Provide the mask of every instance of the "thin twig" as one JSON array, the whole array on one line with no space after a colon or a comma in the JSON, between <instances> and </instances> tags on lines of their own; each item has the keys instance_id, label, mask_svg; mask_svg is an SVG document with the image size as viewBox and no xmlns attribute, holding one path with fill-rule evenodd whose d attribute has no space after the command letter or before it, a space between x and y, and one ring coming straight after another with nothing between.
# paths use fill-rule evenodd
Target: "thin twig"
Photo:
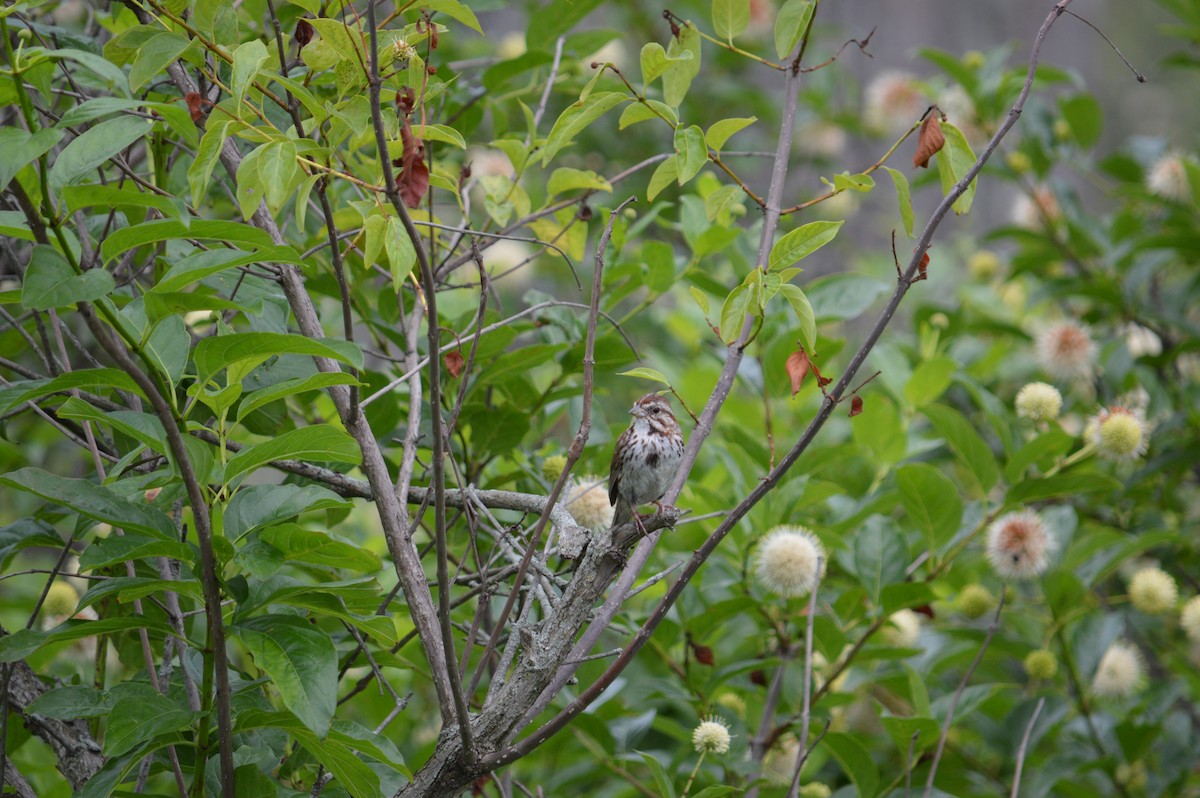
<instances>
[{"instance_id":1,"label":"thin twig","mask_svg":"<svg viewBox=\"0 0 1200 798\"><path fill-rule=\"evenodd\" d=\"M816 600L823 564L822 556L817 556L816 574L810 598L806 622L804 672L803 701L800 725L800 734L797 757L788 798L798 798L800 772L808 755L807 739L809 732L811 708L812 666L814 620L816 613Z\"/></svg>"},{"instance_id":2,"label":"thin twig","mask_svg":"<svg viewBox=\"0 0 1200 798\"><path fill-rule=\"evenodd\" d=\"M1024 733L1017 753L1016 764L1010 798L1017 798L1018 794L1020 781L1027 749L1034 728L1045 703L1044 695L1039 700Z\"/></svg>"}]
</instances>

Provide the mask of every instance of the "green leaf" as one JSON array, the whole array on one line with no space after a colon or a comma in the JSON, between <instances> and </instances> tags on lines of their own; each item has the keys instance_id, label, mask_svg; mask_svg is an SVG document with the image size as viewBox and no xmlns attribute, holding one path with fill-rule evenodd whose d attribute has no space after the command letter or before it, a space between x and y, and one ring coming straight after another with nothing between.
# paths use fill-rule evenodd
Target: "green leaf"
<instances>
[{"instance_id":1,"label":"green leaf","mask_svg":"<svg viewBox=\"0 0 1200 798\"><path fill-rule=\"evenodd\" d=\"M335 385L350 385L359 383L352 374L341 372L319 372L306 377L296 377L252 392L243 398L238 407L236 418L239 421L257 409L275 401L294 395Z\"/></svg>"},{"instance_id":2,"label":"green leaf","mask_svg":"<svg viewBox=\"0 0 1200 798\"><path fill-rule=\"evenodd\" d=\"M265 615L245 620L233 627L253 657L256 665L269 675L283 702L307 728L320 738L328 733L332 717L336 708L337 654L332 641L327 633L300 617L283 615Z\"/></svg>"},{"instance_id":3,"label":"green leaf","mask_svg":"<svg viewBox=\"0 0 1200 798\"><path fill-rule=\"evenodd\" d=\"M707 294L695 286L690 286L689 290L694 300L706 318L707 318L710 312L710 303Z\"/></svg>"},{"instance_id":4,"label":"green leaf","mask_svg":"<svg viewBox=\"0 0 1200 798\"><path fill-rule=\"evenodd\" d=\"M187 172L188 180L191 190L192 205L199 206L206 193L210 179L223 147L233 120L210 120L200 143L195 157Z\"/></svg>"},{"instance_id":5,"label":"green leaf","mask_svg":"<svg viewBox=\"0 0 1200 798\"><path fill-rule=\"evenodd\" d=\"M38 547L62 548L63 542L50 526L42 521L30 518L25 518L0 528L0 572L4 572L12 558L23 549Z\"/></svg>"},{"instance_id":6,"label":"green leaf","mask_svg":"<svg viewBox=\"0 0 1200 798\"><path fill-rule=\"evenodd\" d=\"M677 181L679 185L684 185L694 177L704 166L707 162L708 156L703 133L698 126L692 125L685 128L676 128L674 142L677 160Z\"/></svg>"},{"instance_id":7,"label":"green leaf","mask_svg":"<svg viewBox=\"0 0 1200 798\"><path fill-rule=\"evenodd\" d=\"M659 164L650 177L650 184L646 189L646 199L653 200L665 188L673 183L679 174L679 156L673 155Z\"/></svg>"},{"instance_id":8,"label":"green leaf","mask_svg":"<svg viewBox=\"0 0 1200 798\"><path fill-rule=\"evenodd\" d=\"M844 272L816 278L808 284L808 294L820 322L847 320L856 318L872 305L878 297L890 288L889 283L868 275Z\"/></svg>"},{"instance_id":9,"label":"green leaf","mask_svg":"<svg viewBox=\"0 0 1200 798\"><path fill-rule=\"evenodd\" d=\"M1048 468L1050 462L1055 461L1066 453L1076 440L1055 425L1049 430L1025 444L1010 457L1005 469L1005 475L1009 482L1015 484L1020 482L1028 468L1035 463L1045 463Z\"/></svg>"},{"instance_id":10,"label":"green leaf","mask_svg":"<svg viewBox=\"0 0 1200 798\"><path fill-rule=\"evenodd\" d=\"M670 384L666 377L660 372L653 369L643 367L639 367L623 372L619 372L617 376L629 376L637 378L652 380L666 385Z\"/></svg>"},{"instance_id":11,"label":"green leaf","mask_svg":"<svg viewBox=\"0 0 1200 798\"><path fill-rule=\"evenodd\" d=\"M306 529L294 524L284 524L263 529L259 538L279 550L286 560L347 569L367 573L376 573L382 565L378 554L345 541L340 540L327 533Z\"/></svg>"},{"instance_id":12,"label":"green leaf","mask_svg":"<svg viewBox=\"0 0 1200 798\"><path fill-rule=\"evenodd\" d=\"M558 168L551 175L547 184L548 196L553 197L568 191L577 190L596 190L608 192L612 192L612 187L607 179L593 171L568 168Z\"/></svg>"},{"instance_id":13,"label":"green leaf","mask_svg":"<svg viewBox=\"0 0 1200 798\"><path fill-rule=\"evenodd\" d=\"M673 127L678 124L678 117L675 110L659 101L651 99L644 103L637 102L627 105L618 121L618 129L622 130L636 123L662 118L668 120Z\"/></svg>"},{"instance_id":14,"label":"green leaf","mask_svg":"<svg viewBox=\"0 0 1200 798\"><path fill-rule=\"evenodd\" d=\"M227 334L203 339L194 347L193 358L198 370L199 383L204 384L222 369L249 361L265 362L269 358L284 354L294 354L330 358L345 362L356 368L363 368L363 357L361 349L353 343L334 339L312 339L304 336L282 333L251 332Z\"/></svg>"},{"instance_id":15,"label":"green leaf","mask_svg":"<svg viewBox=\"0 0 1200 798\"><path fill-rule=\"evenodd\" d=\"M57 189L78 181L105 163L115 155L148 134L154 126L154 121L139 116L121 116L97 124L70 142L58 155L49 173L50 187Z\"/></svg>"},{"instance_id":16,"label":"green leaf","mask_svg":"<svg viewBox=\"0 0 1200 798\"><path fill-rule=\"evenodd\" d=\"M73 510L87 517L108 523L121 528L143 531L153 535L173 537L176 532L174 524L168 516L155 508L143 503L135 503L123 498L108 488L86 480L61 477L36 468L27 467L0 476L0 484L22 490Z\"/></svg>"},{"instance_id":17,"label":"green leaf","mask_svg":"<svg viewBox=\"0 0 1200 798\"><path fill-rule=\"evenodd\" d=\"M22 286L22 302L26 307L36 310L47 310L99 299L108 295L116 286L111 274L99 267L78 274L61 254L50 246L40 244L34 247Z\"/></svg>"},{"instance_id":18,"label":"green leaf","mask_svg":"<svg viewBox=\"0 0 1200 798\"><path fill-rule=\"evenodd\" d=\"M34 161L54 147L64 134L63 130L56 128L44 128L31 134L22 129L14 127L2 127L0 131L0 190L6 188L19 171L26 165Z\"/></svg>"},{"instance_id":19,"label":"green leaf","mask_svg":"<svg viewBox=\"0 0 1200 798\"><path fill-rule=\"evenodd\" d=\"M933 404L925 407L921 410L929 419L961 463L971 472L982 492L986 494L998 481L999 471L994 454L982 438L959 412L947 406Z\"/></svg>"},{"instance_id":20,"label":"green leaf","mask_svg":"<svg viewBox=\"0 0 1200 798\"><path fill-rule=\"evenodd\" d=\"M775 271L792 266L832 240L837 234L844 221L818 221L806 224L789 232L776 242L770 253L769 262L769 271Z\"/></svg>"},{"instance_id":21,"label":"green leaf","mask_svg":"<svg viewBox=\"0 0 1200 798\"><path fill-rule=\"evenodd\" d=\"M945 143L940 157L936 158L943 195L947 195L956 183L964 178L976 161L976 157L961 130L948 122L943 122L941 128L945 138ZM954 203L952 207L956 214L965 214L970 210L978 183L977 176L961 196Z\"/></svg>"},{"instance_id":22,"label":"green leaf","mask_svg":"<svg viewBox=\"0 0 1200 798\"><path fill-rule=\"evenodd\" d=\"M822 745L827 748L844 772L856 786L858 795L866 797L876 795L879 785L879 773L878 768L870 752L856 736L848 733L829 732L822 739Z\"/></svg>"},{"instance_id":23,"label":"green leaf","mask_svg":"<svg viewBox=\"0 0 1200 798\"><path fill-rule=\"evenodd\" d=\"M52 718L64 720L72 720L79 718L101 717L111 713L111 705L100 690L90 687L71 685L66 685L46 691L26 707L28 712Z\"/></svg>"},{"instance_id":24,"label":"green leaf","mask_svg":"<svg viewBox=\"0 0 1200 798\"><path fill-rule=\"evenodd\" d=\"M884 613L889 616L899 610L931 603L939 597L927 582L903 582L886 585L881 589L880 604Z\"/></svg>"},{"instance_id":25,"label":"green leaf","mask_svg":"<svg viewBox=\"0 0 1200 798\"><path fill-rule=\"evenodd\" d=\"M69 210L73 211L90 207L98 207L116 208L120 207L153 208L160 211L166 216L180 217L185 210L178 200L144 191L120 188L112 185L87 185L85 186L69 186L63 189L62 194Z\"/></svg>"},{"instance_id":26,"label":"green leaf","mask_svg":"<svg viewBox=\"0 0 1200 798\"><path fill-rule=\"evenodd\" d=\"M346 433L328 425L315 425L289 431L267 441L242 450L226 463L225 480L227 484L232 482L239 476L269 463L274 460L295 459L358 464L361 460L361 453L356 441Z\"/></svg>"},{"instance_id":27,"label":"green leaf","mask_svg":"<svg viewBox=\"0 0 1200 798\"><path fill-rule=\"evenodd\" d=\"M70 620L50 630L23 629L0 638L0 663L14 662L26 658L45 646L94 636L144 628L149 629L158 634L173 634L173 630L165 624L142 616L121 616L92 621L84 620Z\"/></svg>"},{"instance_id":28,"label":"green leaf","mask_svg":"<svg viewBox=\"0 0 1200 798\"><path fill-rule=\"evenodd\" d=\"M923 362L915 369L905 388L905 399L914 406L920 407L937 399L949 386L960 365L946 355L939 355Z\"/></svg>"},{"instance_id":29,"label":"green leaf","mask_svg":"<svg viewBox=\"0 0 1200 798\"><path fill-rule=\"evenodd\" d=\"M875 183L874 179L868 174L859 174L851 175L847 172L834 174L833 185L834 189L840 191L844 191L848 190L860 193L867 193L874 187Z\"/></svg>"},{"instance_id":30,"label":"green leaf","mask_svg":"<svg viewBox=\"0 0 1200 798\"><path fill-rule=\"evenodd\" d=\"M187 239L219 242L224 245L263 249L278 249L268 234L252 226L236 222L202 219L193 219L185 225L182 221L175 219L163 219L145 222L117 230L109 234L100 247L101 260L106 264L127 251L136 247L172 239ZM289 248L282 248L289 253L289 258L299 260L299 254Z\"/></svg>"},{"instance_id":31,"label":"green leaf","mask_svg":"<svg viewBox=\"0 0 1200 798\"><path fill-rule=\"evenodd\" d=\"M250 263L273 262L285 262L303 265L304 261L298 258L294 250L289 247L273 247L249 253L236 249L218 249L198 251L181 259L171 266L168 270L150 290L154 293L170 294L178 292L195 284L209 276Z\"/></svg>"},{"instance_id":32,"label":"green leaf","mask_svg":"<svg viewBox=\"0 0 1200 798\"><path fill-rule=\"evenodd\" d=\"M780 290L792 308L799 324L801 342L807 352L812 353L816 351L816 343L817 337L815 315L811 304L806 294L799 287L789 283L782 285Z\"/></svg>"},{"instance_id":33,"label":"green leaf","mask_svg":"<svg viewBox=\"0 0 1200 798\"><path fill-rule=\"evenodd\" d=\"M744 318L750 306L751 293L747 285L743 284L736 287L727 297L722 307L719 324L720 335L725 343L730 344L734 343L741 333Z\"/></svg>"},{"instance_id":34,"label":"green leaf","mask_svg":"<svg viewBox=\"0 0 1200 798\"><path fill-rule=\"evenodd\" d=\"M1098 472L1061 474L1039 479L1027 479L1014 486L1006 495L1006 504L1025 504L1063 496L1092 493L1104 493L1111 494L1121 489L1123 483L1114 477Z\"/></svg>"},{"instance_id":35,"label":"green leaf","mask_svg":"<svg viewBox=\"0 0 1200 798\"><path fill-rule=\"evenodd\" d=\"M125 698L118 701L113 706L105 736L103 750L104 756L115 757L124 754L139 744L164 734L184 730L192 725L195 715L188 709L161 695L153 695Z\"/></svg>"},{"instance_id":36,"label":"green leaf","mask_svg":"<svg viewBox=\"0 0 1200 798\"><path fill-rule=\"evenodd\" d=\"M173 32L163 30L138 47L129 75L129 87L132 92L137 93L148 84L164 75L168 67L182 55L192 43L188 37Z\"/></svg>"},{"instance_id":37,"label":"green leaf","mask_svg":"<svg viewBox=\"0 0 1200 798\"><path fill-rule=\"evenodd\" d=\"M295 185L298 179L304 177L297 160L298 152L296 141L287 140L266 145L258 164L258 178L266 188L265 194L268 207L273 213L277 213L289 199L295 196Z\"/></svg>"},{"instance_id":38,"label":"green leaf","mask_svg":"<svg viewBox=\"0 0 1200 798\"><path fill-rule=\"evenodd\" d=\"M873 517L857 532L852 545L852 567L855 575L866 589L872 604L880 604L882 589L887 585L903 581L909 560L907 549L902 538L884 524L879 517Z\"/></svg>"},{"instance_id":39,"label":"green leaf","mask_svg":"<svg viewBox=\"0 0 1200 798\"><path fill-rule=\"evenodd\" d=\"M774 30L774 37L777 55L781 59L787 58L795 48L808 27L814 11L814 5L813 0L787 0L779 10L776 19Z\"/></svg>"},{"instance_id":40,"label":"green leaf","mask_svg":"<svg viewBox=\"0 0 1200 798\"><path fill-rule=\"evenodd\" d=\"M640 64L642 75L643 86L647 87L663 74L672 66L673 60L669 59L664 48L656 42L652 42L643 46L640 55ZM691 52L685 53L687 58L691 59Z\"/></svg>"},{"instance_id":41,"label":"green leaf","mask_svg":"<svg viewBox=\"0 0 1200 798\"><path fill-rule=\"evenodd\" d=\"M928 464L917 463L901 466L896 473L895 480L902 502L909 517L925 533L930 550L936 551L957 532L962 519L963 503L955 484L938 470Z\"/></svg>"},{"instance_id":42,"label":"green leaf","mask_svg":"<svg viewBox=\"0 0 1200 798\"><path fill-rule=\"evenodd\" d=\"M253 39L238 46L233 55L232 82L232 94L235 108L239 118L242 114L242 104L246 91L257 74L269 57L265 44L260 39Z\"/></svg>"},{"instance_id":43,"label":"green leaf","mask_svg":"<svg viewBox=\"0 0 1200 798\"><path fill-rule=\"evenodd\" d=\"M241 732L259 728L275 728L282 729L302 746L333 775L340 787L344 789L354 798L377 798L382 793L378 775L356 756L353 748L345 742L345 735L338 739L331 733L329 739L322 740L290 713L259 710L242 710L236 717L235 731Z\"/></svg>"},{"instance_id":44,"label":"green leaf","mask_svg":"<svg viewBox=\"0 0 1200 798\"><path fill-rule=\"evenodd\" d=\"M908 180L904 174L898 170L885 166L884 168L892 178L896 190L899 208L906 235L909 239L913 236L914 216L911 200L911 194Z\"/></svg>"},{"instance_id":45,"label":"green leaf","mask_svg":"<svg viewBox=\"0 0 1200 798\"><path fill-rule=\"evenodd\" d=\"M598 92L590 94L587 99L576 102L563 111L555 123L546 141L542 155L542 166L547 165L559 151L571 143L574 137L607 111L629 99L623 92Z\"/></svg>"},{"instance_id":46,"label":"green leaf","mask_svg":"<svg viewBox=\"0 0 1200 798\"><path fill-rule=\"evenodd\" d=\"M749 0L712 0L712 12L713 28L717 35L730 41L735 37L741 35L747 28L750 16L750 7Z\"/></svg>"},{"instance_id":47,"label":"green leaf","mask_svg":"<svg viewBox=\"0 0 1200 798\"><path fill-rule=\"evenodd\" d=\"M1070 128L1072 137L1080 148L1091 148L1099 140L1103 127L1103 113L1098 102L1092 95L1084 93L1066 97L1060 97L1058 101L1059 109Z\"/></svg>"},{"instance_id":48,"label":"green leaf","mask_svg":"<svg viewBox=\"0 0 1200 798\"><path fill-rule=\"evenodd\" d=\"M134 601L159 592L173 592L203 601L202 590L198 580L194 578L183 580L160 579L145 577L111 577L92 584L80 599L76 609L76 613L107 597L116 597L119 602L124 603Z\"/></svg>"},{"instance_id":49,"label":"green leaf","mask_svg":"<svg viewBox=\"0 0 1200 798\"><path fill-rule=\"evenodd\" d=\"M402 290L403 283L415 267L417 263L416 251L407 231L399 217L388 217L386 235L384 240L385 250L390 264L393 286L397 292Z\"/></svg>"},{"instance_id":50,"label":"green leaf","mask_svg":"<svg viewBox=\"0 0 1200 798\"><path fill-rule=\"evenodd\" d=\"M647 766L649 768L657 786L657 795L663 798L675 798L676 794L671 780L662 765L654 755L644 752L638 752Z\"/></svg>"},{"instance_id":51,"label":"green leaf","mask_svg":"<svg viewBox=\"0 0 1200 798\"><path fill-rule=\"evenodd\" d=\"M690 23L686 23L680 28L679 37L672 37L667 49L667 58L673 62L663 76L663 91L666 104L673 107L678 107L686 95L694 78L699 74L701 67L701 40L698 32ZM690 54L691 58L686 57L685 53Z\"/></svg>"},{"instance_id":52,"label":"green leaf","mask_svg":"<svg viewBox=\"0 0 1200 798\"><path fill-rule=\"evenodd\" d=\"M143 396L140 389L125 372L111 368L96 368L67 372L48 380L38 380L13 383L10 388L0 391L0 414L5 413L19 404L53 394L82 388L87 389L107 389L124 391Z\"/></svg>"},{"instance_id":53,"label":"green leaf","mask_svg":"<svg viewBox=\"0 0 1200 798\"><path fill-rule=\"evenodd\" d=\"M224 524L226 537L236 541L246 533L263 526L274 524L296 516L304 512L331 509L347 510L349 505L346 501L328 489L315 485L286 485L253 485L239 490L225 509Z\"/></svg>"},{"instance_id":54,"label":"green leaf","mask_svg":"<svg viewBox=\"0 0 1200 798\"><path fill-rule=\"evenodd\" d=\"M128 533L120 536L114 535L104 538L98 538L84 550L79 559L81 570L102 568L128 561L153 557L165 557L185 562L189 562L195 559L193 550L186 544L174 539L163 537L152 537Z\"/></svg>"},{"instance_id":55,"label":"green leaf","mask_svg":"<svg viewBox=\"0 0 1200 798\"><path fill-rule=\"evenodd\" d=\"M722 119L712 124L708 129L705 135L706 146L715 152L719 153L728 139L738 132L756 122L758 117L750 117L746 118L730 118Z\"/></svg>"},{"instance_id":56,"label":"green leaf","mask_svg":"<svg viewBox=\"0 0 1200 798\"><path fill-rule=\"evenodd\" d=\"M458 0L422 0L421 7L433 12L440 12L476 31L482 35L483 32L479 22L470 7Z\"/></svg>"}]
</instances>

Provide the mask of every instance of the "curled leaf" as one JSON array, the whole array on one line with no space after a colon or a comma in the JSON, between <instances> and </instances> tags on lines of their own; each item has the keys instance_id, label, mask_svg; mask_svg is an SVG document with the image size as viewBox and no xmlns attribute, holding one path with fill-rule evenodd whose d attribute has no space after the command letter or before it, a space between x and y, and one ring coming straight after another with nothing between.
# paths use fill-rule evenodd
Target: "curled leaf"
<instances>
[{"instance_id":1,"label":"curled leaf","mask_svg":"<svg viewBox=\"0 0 1200 798\"><path fill-rule=\"evenodd\" d=\"M443 358L446 369L450 373L452 377L456 379L461 377L465 365L463 355L458 352L449 352Z\"/></svg>"},{"instance_id":2,"label":"curled leaf","mask_svg":"<svg viewBox=\"0 0 1200 798\"><path fill-rule=\"evenodd\" d=\"M941 128L940 110L935 106L927 115L919 130L917 148L913 158L914 167L928 168L929 159L942 149L945 143L945 138Z\"/></svg>"},{"instance_id":3,"label":"curled leaf","mask_svg":"<svg viewBox=\"0 0 1200 798\"><path fill-rule=\"evenodd\" d=\"M812 365L806 353L802 349L795 352L791 353L787 359L785 367L791 384L793 398L799 391L802 385L804 379Z\"/></svg>"},{"instance_id":4,"label":"curled leaf","mask_svg":"<svg viewBox=\"0 0 1200 798\"><path fill-rule=\"evenodd\" d=\"M848 416L852 418L862 413L863 407L863 401L862 397L858 395L854 395L851 400L851 407Z\"/></svg>"},{"instance_id":5,"label":"curled leaf","mask_svg":"<svg viewBox=\"0 0 1200 798\"><path fill-rule=\"evenodd\" d=\"M194 123L199 124L203 121L204 117L203 106L203 97L197 92L188 92L185 96L185 101L187 105L191 119Z\"/></svg>"},{"instance_id":6,"label":"curled leaf","mask_svg":"<svg viewBox=\"0 0 1200 798\"><path fill-rule=\"evenodd\" d=\"M305 19L301 19L297 21L294 38L298 45L298 50L301 50L305 46L312 41L314 33L314 27Z\"/></svg>"},{"instance_id":7,"label":"curled leaf","mask_svg":"<svg viewBox=\"0 0 1200 798\"><path fill-rule=\"evenodd\" d=\"M915 279L916 281L928 279L927 269L930 259L928 252L925 252L918 264L918 275Z\"/></svg>"},{"instance_id":8,"label":"curled leaf","mask_svg":"<svg viewBox=\"0 0 1200 798\"><path fill-rule=\"evenodd\" d=\"M693 649L696 661L703 665L710 666L714 665L715 659L713 651L710 647L701 645L694 645Z\"/></svg>"}]
</instances>

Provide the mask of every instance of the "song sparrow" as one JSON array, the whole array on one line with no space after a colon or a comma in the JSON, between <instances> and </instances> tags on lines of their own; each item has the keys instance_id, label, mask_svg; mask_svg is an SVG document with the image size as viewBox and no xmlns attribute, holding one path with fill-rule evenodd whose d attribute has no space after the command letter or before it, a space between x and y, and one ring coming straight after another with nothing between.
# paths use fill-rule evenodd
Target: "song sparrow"
<instances>
[{"instance_id":1,"label":"song sparrow","mask_svg":"<svg viewBox=\"0 0 1200 798\"><path fill-rule=\"evenodd\" d=\"M616 442L610 467L609 486L610 505L615 505L613 526L619 526L632 520L644 534L646 531L635 509L642 504L652 503L662 509L660 501L674 477L681 461L684 445L680 427L667 400L656 394L649 394L638 400L629 412L635 419Z\"/></svg>"}]
</instances>

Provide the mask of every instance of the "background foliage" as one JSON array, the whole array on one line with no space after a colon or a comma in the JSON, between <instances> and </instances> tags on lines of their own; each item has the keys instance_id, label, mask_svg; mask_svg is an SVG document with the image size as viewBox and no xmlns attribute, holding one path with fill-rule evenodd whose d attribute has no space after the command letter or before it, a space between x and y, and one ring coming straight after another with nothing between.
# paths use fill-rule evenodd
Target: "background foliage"
<instances>
[{"instance_id":1,"label":"background foliage","mask_svg":"<svg viewBox=\"0 0 1200 798\"><path fill-rule=\"evenodd\" d=\"M1022 118L953 210L986 212L947 221L909 294L852 385L827 394L818 377L842 377L897 286L897 274L942 196L961 180L1018 98L1038 18L997 34L994 50L960 52L932 26L908 73L877 71L861 87L846 76L889 31L826 26L816 1L684 3L669 9L579 1L519 9L437 0L369 13L363 4L149 2L120 5L19 2L0 11L5 53L0 161L2 260L0 593L6 756L36 794L391 795L433 773L421 793L653 795L787 794L799 737L814 745L801 773L801 795L891 795L937 771L932 795L1008 795L1017 777L1022 795L1200 795L1199 617L1178 612L1199 590L1197 471L1200 352L1195 304L1200 178L1193 141L1163 138L1147 118L1131 139L1097 150L1110 104L1047 47ZM667 384L687 435L707 402L717 413L678 501L690 514L648 546L638 591L603 630L594 652L621 650L640 627L654 632L635 659L572 661L575 677L529 727L531 733L604 676L613 684L544 745L483 767L453 753L459 731L438 631L447 627L483 755L511 750L480 707L533 670L539 625L599 560L558 556L569 527L510 497L559 495L580 525L606 525L586 486L603 478L630 401ZM780 523L813 529L829 560L816 597L782 598L756 577L756 544ZM1038 511L1054 544L1036 579L1007 583L988 560L987 528L1012 510ZM1148 74L1196 68L1200 6L1163 1L1176 20ZM1088 423L1117 405L1145 422L1146 452L1113 460ZM1061 321L1082 322L1095 346L1077 367L1039 356L1039 342ZM710 537L817 419L816 437L721 540ZM912 165L920 119L932 102L945 113L945 146L925 171ZM1061 391L1062 415L1037 421L1017 414L1016 394L1034 380ZM1108 691L1095 677L1111 644L1137 648L1128 690ZM1157 564L1176 588L1157 604L1129 596L1134 573ZM715 714L733 733L729 752L698 754L691 730ZM720 540L676 602L667 590L696 551ZM534 564L510 616L504 606L535 527ZM590 435L559 479L574 434L590 411ZM41 678L41 690L19 693L22 662ZM796 385L795 352L819 367ZM74 753L46 739L57 720ZM1105 30L1117 42L1149 31Z\"/></svg>"}]
</instances>

